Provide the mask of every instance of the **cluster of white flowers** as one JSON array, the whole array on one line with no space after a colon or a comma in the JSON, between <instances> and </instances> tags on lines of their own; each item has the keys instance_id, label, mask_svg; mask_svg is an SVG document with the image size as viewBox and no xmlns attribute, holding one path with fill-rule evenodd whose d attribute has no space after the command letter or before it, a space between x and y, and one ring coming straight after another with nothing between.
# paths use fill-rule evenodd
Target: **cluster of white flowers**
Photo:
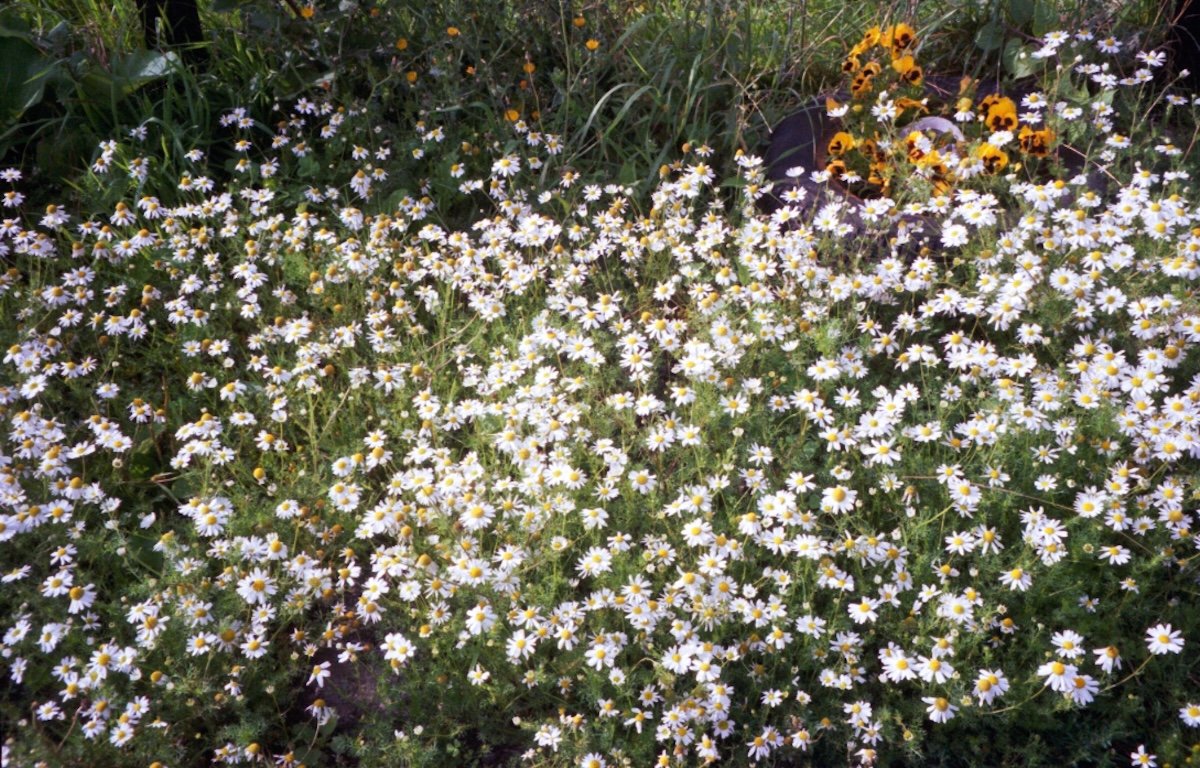
<instances>
[{"instance_id":1,"label":"cluster of white flowers","mask_svg":"<svg viewBox=\"0 0 1200 768\"><path fill-rule=\"evenodd\" d=\"M177 206L149 197L76 222L60 207L0 225L0 253L38 276L6 275L0 289L23 326L3 360L11 384L0 388L7 449L0 456L0 534L7 589L41 582L9 623L0 648L9 677L19 684L32 664L51 671L57 686L36 691L39 720L78 719L81 737L126 745L185 670L205 669L240 699L243 670L296 651L315 690L329 685L332 663L310 661L324 647L348 664L375 657L398 672L459 652L459 686L552 684L557 707L526 724L539 751L576 741L584 765L608 765L585 735L608 718L663 757L765 759L841 736L863 764L900 733L879 711L903 698L939 724L1043 685L1081 708L1121 689L1123 664L1193 651L1170 591L1138 581L1146 563L1194 579L1196 500L1188 489L1200 451L1199 309L1200 217L1182 170L1139 171L1110 194L1088 193L1085 178L1008 184L1016 215L994 195L965 190L905 208L928 222L921 254L882 253L852 269L832 268L850 206L825 206L810 219L752 214L766 174L757 157L738 157L746 211L721 204L706 152L666 170L647 210L620 184L524 189L525 169L550 164L560 140L524 130L525 152L500 153L473 178L456 166L460 194L494 211L461 229L434 222L439 203L424 193L377 210L392 152L355 146L345 188L309 189L305 205L284 204L270 185L281 160L250 161L249 117L232 112L224 122L238 132L239 176L222 191L198 169L179 180ZM154 554L163 570L135 601L105 591L98 566L78 559L79 541L108 541L119 558ZM326 142L353 123L342 110L302 101L271 147L304 158L313 127ZM128 370L121 360L147 351L177 355L184 404L164 401L165 371ZM1020 602L1048 582L1078 606L1028 627ZM93 169L145 178L152 160L106 142ZM171 487L182 497L156 513L124 504L133 485ZM1128 632L1121 595L1136 594L1160 613ZM1179 722L1200 726L1194 691L1178 691ZM247 745L213 746L218 762L240 762ZM877 204L866 218L884 232L897 213ZM161 474L135 475L133 458L154 454ZM443 129L421 123L419 146L440 144ZM318 632L279 620L316 611ZM183 658L162 641L168 627L182 632ZM308 709L323 724L332 711L319 699Z\"/></svg>"}]
</instances>

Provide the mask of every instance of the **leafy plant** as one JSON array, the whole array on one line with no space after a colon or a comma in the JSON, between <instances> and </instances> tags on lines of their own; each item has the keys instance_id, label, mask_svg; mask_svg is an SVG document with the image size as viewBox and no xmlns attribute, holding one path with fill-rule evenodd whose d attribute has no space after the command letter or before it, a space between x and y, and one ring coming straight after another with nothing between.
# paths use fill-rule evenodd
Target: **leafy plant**
<instances>
[{"instance_id":1,"label":"leafy plant","mask_svg":"<svg viewBox=\"0 0 1200 768\"><path fill-rule=\"evenodd\" d=\"M1200 311L1192 159L1179 148L1195 133L1195 104L1157 73L1157 56L1066 33L1038 39L1042 123L1074 143L1108 179L1023 177L1011 164L989 179L996 193L908 184L906 201L758 212L768 173L746 138L788 106L771 88L811 77L845 53L840 42L807 73L778 71L783 52L822 48L819 20L837 24L858 11L816 7L802 34L792 17L720 2L556 9L514 3L508 16L469 4L234 7L206 19L249 34L220 36L209 75L169 67L143 82L111 45L103 69L68 70L80 134L111 126L112 136L89 138L87 166L58 179L42 167L1 169L1 348L0 558L5 761L14 765L623 765L695 763L1067 765L1187 760L1200 714L1190 683L1196 667L1195 434ZM1178 143L1158 139L1154 104L1170 110ZM945 26L925 37L930 53L950 35ZM97 73L92 99L76 75Z\"/></svg>"}]
</instances>

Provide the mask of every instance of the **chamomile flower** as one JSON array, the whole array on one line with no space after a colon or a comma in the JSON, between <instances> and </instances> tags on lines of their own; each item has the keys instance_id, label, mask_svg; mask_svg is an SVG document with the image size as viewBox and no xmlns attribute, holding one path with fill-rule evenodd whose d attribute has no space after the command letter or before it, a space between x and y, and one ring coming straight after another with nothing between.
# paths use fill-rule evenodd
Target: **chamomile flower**
<instances>
[{"instance_id":1,"label":"chamomile flower","mask_svg":"<svg viewBox=\"0 0 1200 768\"><path fill-rule=\"evenodd\" d=\"M1146 643L1149 651L1154 655L1177 654L1181 652L1185 642L1180 631L1174 630L1170 624L1159 623L1146 630Z\"/></svg>"},{"instance_id":2,"label":"chamomile flower","mask_svg":"<svg viewBox=\"0 0 1200 768\"><path fill-rule=\"evenodd\" d=\"M955 717L960 707L953 704L947 699L943 697L922 697L922 701L927 705L927 713L930 720L936 723L944 723Z\"/></svg>"}]
</instances>

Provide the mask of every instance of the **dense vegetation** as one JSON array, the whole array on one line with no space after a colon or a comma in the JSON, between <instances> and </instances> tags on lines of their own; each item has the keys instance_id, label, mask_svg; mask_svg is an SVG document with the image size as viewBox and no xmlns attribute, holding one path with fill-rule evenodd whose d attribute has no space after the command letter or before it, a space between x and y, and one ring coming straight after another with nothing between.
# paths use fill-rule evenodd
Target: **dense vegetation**
<instances>
[{"instance_id":1,"label":"dense vegetation","mask_svg":"<svg viewBox=\"0 0 1200 768\"><path fill-rule=\"evenodd\" d=\"M0 335L5 353L0 381L0 724L6 766L582 765L1185 765L1200 753L1200 549L1195 535L1200 424L1200 210L1194 188L1197 97L1171 71L1165 12L1154 3L1088 9L1042 1L894 6L808 3L286 2L201 3L207 42L194 50L147 51L134 5L40 0L0 10ZM819 94L812 162L774 174L763 159L769 127Z\"/></svg>"}]
</instances>

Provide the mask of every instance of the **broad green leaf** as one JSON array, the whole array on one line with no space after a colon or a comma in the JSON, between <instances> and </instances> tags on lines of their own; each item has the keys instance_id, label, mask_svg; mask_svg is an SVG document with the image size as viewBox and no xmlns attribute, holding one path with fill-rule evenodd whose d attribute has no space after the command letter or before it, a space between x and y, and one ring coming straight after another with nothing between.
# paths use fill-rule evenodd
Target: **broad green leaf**
<instances>
[{"instance_id":1,"label":"broad green leaf","mask_svg":"<svg viewBox=\"0 0 1200 768\"><path fill-rule=\"evenodd\" d=\"M175 53L143 50L122 56L115 60L112 69L113 82L119 89L118 97L123 97L152 81L166 76L174 65Z\"/></svg>"},{"instance_id":2,"label":"broad green leaf","mask_svg":"<svg viewBox=\"0 0 1200 768\"><path fill-rule=\"evenodd\" d=\"M1062 25L1053 3L1047 2L1036 2L1034 8L1034 16L1032 22L1032 32L1036 35L1041 36L1061 27Z\"/></svg>"},{"instance_id":3,"label":"broad green leaf","mask_svg":"<svg viewBox=\"0 0 1200 768\"><path fill-rule=\"evenodd\" d=\"M626 161L622 166L618 175L618 182L621 184L633 184L637 182L638 178L638 173L636 164L631 161Z\"/></svg>"},{"instance_id":4,"label":"broad green leaf","mask_svg":"<svg viewBox=\"0 0 1200 768\"><path fill-rule=\"evenodd\" d=\"M96 104L105 106L118 102L148 84L165 77L174 65L176 55L172 52L167 53L143 50L124 55L115 59L108 71L93 65L79 80L79 89L84 98Z\"/></svg>"},{"instance_id":5,"label":"broad green leaf","mask_svg":"<svg viewBox=\"0 0 1200 768\"><path fill-rule=\"evenodd\" d=\"M30 26L28 20L19 12L19 8L14 4L0 11L0 37L17 36L32 42L30 34Z\"/></svg>"},{"instance_id":6,"label":"broad green leaf","mask_svg":"<svg viewBox=\"0 0 1200 768\"><path fill-rule=\"evenodd\" d=\"M1018 39L1011 39L1005 45L1002 58L1005 69L1014 79L1026 78L1038 70L1037 61L1030 57L1028 48Z\"/></svg>"},{"instance_id":7,"label":"broad green leaf","mask_svg":"<svg viewBox=\"0 0 1200 768\"><path fill-rule=\"evenodd\" d=\"M58 24L45 34L44 42L58 49L65 48L70 41L71 33L71 26L68 22L64 21Z\"/></svg>"},{"instance_id":8,"label":"broad green leaf","mask_svg":"<svg viewBox=\"0 0 1200 768\"><path fill-rule=\"evenodd\" d=\"M1033 20L1037 3L1036 0L1009 0L1008 7L1009 16L1016 25L1023 28Z\"/></svg>"},{"instance_id":9,"label":"broad green leaf","mask_svg":"<svg viewBox=\"0 0 1200 768\"><path fill-rule=\"evenodd\" d=\"M24 112L42 99L45 83L57 64L43 55L34 45L21 36L0 36L0 121L6 122L19 118Z\"/></svg>"},{"instance_id":10,"label":"broad green leaf","mask_svg":"<svg viewBox=\"0 0 1200 768\"><path fill-rule=\"evenodd\" d=\"M89 102L106 105L112 101L115 87L113 80L109 73L100 70L93 66L88 69L78 80L78 88L82 98Z\"/></svg>"},{"instance_id":11,"label":"broad green leaf","mask_svg":"<svg viewBox=\"0 0 1200 768\"><path fill-rule=\"evenodd\" d=\"M999 49L1003 45L1004 39L1004 30L1001 24L993 21L981 27L976 36L976 45L982 50L986 52L991 52Z\"/></svg>"},{"instance_id":12,"label":"broad green leaf","mask_svg":"<svg viewBox=\"0 0 1200 768\"><path fill-rule=\"evenodd\" d=\"M171 494L181 501L185 501L197 495L201 490L196 478L190 475L184 475L174 481L171 486Z\"/></svg>"}]
</instances>

